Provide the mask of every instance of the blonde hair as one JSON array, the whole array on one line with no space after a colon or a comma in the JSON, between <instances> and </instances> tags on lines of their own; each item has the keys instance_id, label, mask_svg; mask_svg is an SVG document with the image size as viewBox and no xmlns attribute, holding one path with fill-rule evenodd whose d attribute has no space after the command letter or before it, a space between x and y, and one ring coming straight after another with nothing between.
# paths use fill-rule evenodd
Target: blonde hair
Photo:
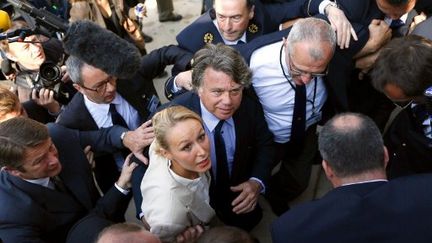
<instances>
[{"instance_id":1,"label":"blonde hair","mask_svg":"<svg viewBox=\"0 0 432 243\"><path fill-rule=\"evenodd\" d=\"M166 138L167 132L179 122L191 119L198 121L201 124L203 124L201 117L196 113L183 106L171 106L155 114L152 119L152 124L154 129L156 150L159 154L161 149L169 150L168 142Z\"/></svg>"},{"instance_id":2,"label":"blonde hair","mask_svg":"<svg viewBox=\"0 0 432 243\"><path fill-rule=\"evenodd\" d=\"M0 87L0 118L1 118L10 113L16 112L20 111L16 109L19 107L18 105L20 102L17 95L16 95L8 89L4 87Z\"/></svg>"}]
</instances>

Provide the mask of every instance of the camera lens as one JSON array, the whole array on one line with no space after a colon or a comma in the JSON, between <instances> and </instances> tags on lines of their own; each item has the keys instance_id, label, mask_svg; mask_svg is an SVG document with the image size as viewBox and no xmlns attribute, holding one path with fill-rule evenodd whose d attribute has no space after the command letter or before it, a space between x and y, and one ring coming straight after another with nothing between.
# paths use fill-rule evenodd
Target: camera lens
<instances>
[{"instance_id":1,"label":"camera lens","mask_svg":"<svg viewBox=\"0 0 432 243\"><path fill-rule=\"evenodd\" d=\"M48 81L55 81L61 78L61 71L59 67L54 64L50 63L45 63L41 65L40 70L40 74L42 78Z\"/></svg>"}]
</instances>

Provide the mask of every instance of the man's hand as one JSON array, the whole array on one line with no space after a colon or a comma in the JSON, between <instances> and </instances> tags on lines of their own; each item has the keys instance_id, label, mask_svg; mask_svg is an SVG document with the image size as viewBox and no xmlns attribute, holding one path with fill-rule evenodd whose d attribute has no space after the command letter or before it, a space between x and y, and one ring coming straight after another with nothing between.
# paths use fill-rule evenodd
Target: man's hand
<instances>
[{"instance_id":1,"label":"man's hand","mask_svg":"<svg viewBox=\"0 0 432 243\"><path fill-rule=\"evenodd\" d=\"M236 186L229 188L234 192L240 192L240 194L233 200L232 204L234 213L239 214L251 212L256 206L259 194L261 190L261 186L257 181L251 180L249 180Z\"/></svg>"},{"instance_id":2,"label":"man's hand","mask_svg":"<svg viewBox=\"0 0 432 243\"><path fill-rule=\"evenodd\" d=\"M356 33L351 24L347 18L342 10L336 7L328 5L325 9L329 20L332 27L336 32L337 36L337 45L339 45L340 49L348 48L350 42L351 36L352 34L353 39L357 41L358 39Z\"/></svg>"},{"instance_id":3,"label":"man's hand","mask_svg":"<svg viewBox=\"0 0 432 243\"><path fill-rule=\"evenodd\" d=\"M33 88L31 95L32 100L38 104L38 105L42 106L47 109L50 113L54 114L58 114L60 111L61 107L59 103L54 99L54 91L49 89L43 88L41 88L37 95L37 90Z\"/></svg>"},{"instance_id":4,"label":"man's hand","mask_svg":"<svg viewBox=\"0 0 432 243\"><path fill-rule=\"evenodd\" d=\"M146 164L148 164L148 160L147 159L142 153L144 148L148 146L153 142L154 138L154 130L152 126L151 125L151 120L144 122L140 127L139 126L136 130L127 132L126 133L123 139L123 143L127 148L131 150L135 157L142 161Z\"/></svg>"},{"instance_id":5,"label":"man's hand","mask_svg":"<svg viewBox=\"0 0 432 243\"><path fill-rule=\"evenodd\" d=\"M124 163L122 169L120 176L117 182L116 182L118 186L125 190L127 190L131 188L131 178L133 170L138 166L138 164L130 161L132 154L129 154L126 158Z\"/></svg>"},{"instance_id":6,"label":"man's hand","mask_svg":"<svg viewBox=\"0 0 432 243\"><path fill-rule=\"evenodd\" d=\"M369 38L368 42L370 41L373 45L374 49L373 53L377 51L390 40L392 35L391 30L389 26L385 21L381 20L374 19L368 27L369 31Z\"/></svg>"},{"instance_id":7,"label":"man's hand","mask_svg":"<svg viewBox=\"0 0 432 243\"><path fill-rule=\"evenodd\" d=\"M192 71L190 70L182 72L181 72L176 76L175 81L176 85L180 90L180 88L188 90L192 90Z\"/></svg>"},{"instance_id":8,"label":"man's hand","mask_svg":"<svg viewBox=\"0 0 432 243\"><path fill-rule=\"evenodd\" d=\"M188 228L176 237L176 243L192 243L196 242L201 235L204 231L203 227L200 225L196 225L192 227L190 227Z\"/></svg>"}]
</instances>

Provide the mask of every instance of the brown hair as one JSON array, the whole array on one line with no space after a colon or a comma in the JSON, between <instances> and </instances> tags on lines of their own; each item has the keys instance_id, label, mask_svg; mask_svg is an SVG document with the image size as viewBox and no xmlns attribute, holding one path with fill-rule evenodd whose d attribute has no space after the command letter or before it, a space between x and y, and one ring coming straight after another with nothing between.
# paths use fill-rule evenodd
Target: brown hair
<instances>
[{"instance_id":1,"label":"brown hair","mask_svg":"<svg viewBox=\"0 0 432 243\"><path fill-rule=\"evenodd\" d=\"M22 165L26 148L32 148L46 141L49 137L48 131L47 127L43 124L31 119L23 117L16 117L0 123L0 166L5 166L14 169L22 170Z\"/></svg>"}]
</instances>

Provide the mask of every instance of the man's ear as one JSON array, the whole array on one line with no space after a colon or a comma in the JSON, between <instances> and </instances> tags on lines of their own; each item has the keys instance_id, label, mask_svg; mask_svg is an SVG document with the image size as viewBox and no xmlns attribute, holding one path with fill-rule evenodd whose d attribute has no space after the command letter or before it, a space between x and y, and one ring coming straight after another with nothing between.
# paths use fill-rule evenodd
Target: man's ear
<instances>
[{"instance_id":1,"label":"man's ear","mask_svg":"<svg viewBox=\"0 0 432 243\"><path fill-rule=\"evenodd\" d=\"M250 10L249 13L249 20L251 20L254 16L255 5L252 5Z\"/></svg>"},{"instance_id":2,"label":"man's ear","mask_svg":"<svg viewBox=\"0 0 432 243\"><path fill-rule=\"evenodd\" d=\"M326 175L329 180L334 177L334 174L333 169L329 166L327 161L323 159L322 162L322 166L324 171Z\"/></svg>"},{"instance_id":3,"label":"man's ear","mask_svg":"<svg viewBox=\"0 0 432 243\"><path fill-rule=\"evenodd\" d=\"M8 167L9 166L4 166L6 167L1 168L6 171L10 174L17 177L21 177L22 172L16 169Z\"/></svg>"},{"instance_id":4,"label":"man's ear","mask_svg":"<svg viewBox=\"0 0 432 243\"><path fill-rule=\"evenodd\" d=\"M83 94L85 94L83 92L83 88L79 85L74 83L73 86L77 91Z\"/></svg>"},{"instance_id":5,"label":"man's ear","mask_svg":"<svg viewBox=\"0 0 432 243\"><path fill-rule=\"evenodd\" d=\"M7 59L11 60L12 61L17 62L17 58L12 54L8 51L3 53L5 54L5 55Z\"/></svg>"},{"instance_id":6,"label":"man's ear","mask_svg":"<svg viewBox=\"0 0 432 243\"><path fill-rule=\"evenodd\" d=\"M388 148L387 150L386 146L383 146L384 150L384 168L386 168L388 164L389 160Z\"/></svg>"}]
</instances>

